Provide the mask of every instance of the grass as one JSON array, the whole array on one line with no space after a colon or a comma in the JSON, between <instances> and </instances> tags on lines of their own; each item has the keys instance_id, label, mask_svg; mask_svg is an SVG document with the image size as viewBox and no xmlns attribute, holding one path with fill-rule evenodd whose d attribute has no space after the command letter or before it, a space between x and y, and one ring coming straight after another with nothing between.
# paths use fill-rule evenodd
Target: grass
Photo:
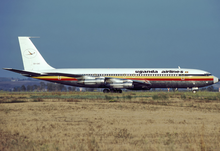
<instances>
[{"instance_id":1,"label":"grass","mask_svg":"<svg viewBox=\"0 0 220 151\"><path fill-rule=\"evenodd\" d=\"M220 108L219 93L201 92L194 94L187 92L128 92L120 94L106 94L95 92L52 93L4 93L0 92L0 150L90 150L158 150L162 151L169 150L181 150L204 151L208 150L217 151L220 147L220 128L219 124L220 118Z\"/></svg>"}]
</instances>

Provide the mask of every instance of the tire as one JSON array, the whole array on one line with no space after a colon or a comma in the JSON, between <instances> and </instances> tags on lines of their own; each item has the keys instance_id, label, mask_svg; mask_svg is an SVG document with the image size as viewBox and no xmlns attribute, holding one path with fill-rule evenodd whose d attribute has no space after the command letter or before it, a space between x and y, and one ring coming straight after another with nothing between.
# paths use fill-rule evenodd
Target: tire
<instances>
[{"instance_id":1,"label":"tire","mask_svg":"<svg viewBox=\"0 0 220 151\"><path fill-rule=\"evenodd\" d=\"M195 90L192 91L194 94L198 92Z\"/></svg>"},{"instance_id":2,"label":"tire","mask_svg":"<svg viewBox=\"0 0 220 151\"><path fill-rule=\"evenodd\" d=\"M108 89L104 89L103 92L104 93L109 93L109 90Z\"/></svg>"}]
</instances>

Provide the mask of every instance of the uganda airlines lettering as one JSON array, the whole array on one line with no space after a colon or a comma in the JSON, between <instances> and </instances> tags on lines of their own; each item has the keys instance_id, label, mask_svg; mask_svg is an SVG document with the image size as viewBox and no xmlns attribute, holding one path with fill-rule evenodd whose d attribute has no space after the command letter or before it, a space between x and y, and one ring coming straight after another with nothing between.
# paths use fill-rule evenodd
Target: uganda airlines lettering
<instances>
[{"instance_id":1,"label":"uganda airlines lettering","mask_svg":"<svg viewBox=\"0 0 220 151\"><path fill-rule=\"evenodd\" d=\"M140 73L138 74L147 73L160 73L156 70L136 70L135 73ZM183 71L175 70L165 70L161 71L161 73L185 73Z\"/></svg>"}]
</instances>

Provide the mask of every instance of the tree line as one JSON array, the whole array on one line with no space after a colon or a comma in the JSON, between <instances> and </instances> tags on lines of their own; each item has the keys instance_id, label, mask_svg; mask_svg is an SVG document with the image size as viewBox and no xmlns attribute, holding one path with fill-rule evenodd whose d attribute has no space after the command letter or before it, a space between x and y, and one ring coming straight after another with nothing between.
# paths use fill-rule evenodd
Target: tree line
<instances>
[{"instance_id":1,"label":"tree line","mask_svg":"<svg viewBox=\"0 0 220 151\"><path fill-rule=\"evenodd\" d=\"M19 87L14 87L12 91L17 92L24 91L31 92L35 91L42 92L49 91L47 92L57 91L61 91L65 92L70 91L91 91L89 92L96 91L100 91L100 89L92 88L84 88L82 89L77 87L71 86L68 87L62 84L52 83L48 83L40 82L40 84L38 85L26 85L28 86L23 85ZM218 92L219 90L214 88L213 86L208 86L210 87L204 87L199 90L203 91L207 91ZM151 91L159 91L154 88L152 88ZM175 91L175 89L172 90Z\"/></svg>"},{"instance_id":2,"label":"tree line","mask_svg":"<svg viewBox=\"0 0 220 151\"><path fill-rule=\"evenodd\" d=\"M71 87L66 87L66 86L62 84L52 83L48 83L40 82L40 84L38 85L26 85L28 86L23 85L19 87L15 87L14 86L13 91L17 92L24 91L30 92L37 91L42 91L40 92L49 91L49 92L56 91L75 91L76 89L76 87L70 86Z\"/></svg>"}]
</instances>

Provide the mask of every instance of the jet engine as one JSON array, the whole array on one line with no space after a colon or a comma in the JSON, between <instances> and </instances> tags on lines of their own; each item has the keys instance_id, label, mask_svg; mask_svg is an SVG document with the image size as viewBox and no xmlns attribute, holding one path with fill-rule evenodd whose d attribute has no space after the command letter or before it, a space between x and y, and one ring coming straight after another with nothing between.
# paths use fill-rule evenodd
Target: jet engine
<instances>
[{"instance_id":1,"label":"jet engine","mask_svg":"<svg viewBox=\"0 0 220 151\"><path fill-rule=\"evenodd\" d=\"M111 88L133 88L134 87L133 82L134 81L129 80L125 80L115 79L111 79L106 85Z\"/></svg>"},{"instance_id":2,"label":"jet engine","mask_svg":"<svg viewBox=\"0 0 220 151\"><path fill-rule=\"evenodd\" d=\"M96 86L103 85L105 83L105 79L100 77L99 78L95 77L84 77L84 79L78 79L77 83L80 84L90 86L88 85L92 86Z\"/></svg>"},{"instance_id":3,"label":"jet engine","mask_svg":"<svg viewBox=\"0 0 220 151\"><path fill-rule=\"evenodd\" d=\"M109 87L114 88L133 88L133 83L131 82L127 82L123 83L115 83L109 84Z\"/></svg>"}]
</instances>

